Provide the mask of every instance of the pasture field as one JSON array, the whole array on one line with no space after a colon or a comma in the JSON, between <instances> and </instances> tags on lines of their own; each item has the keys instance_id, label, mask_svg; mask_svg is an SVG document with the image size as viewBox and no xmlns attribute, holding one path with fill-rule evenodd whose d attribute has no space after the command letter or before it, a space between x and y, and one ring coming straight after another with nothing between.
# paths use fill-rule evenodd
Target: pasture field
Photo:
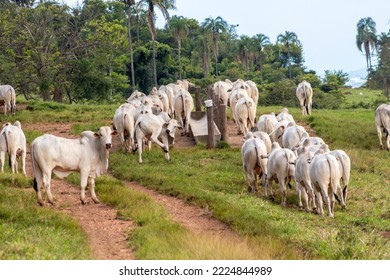
<instances>
[{"instance_id":1,"label":"pasture field","mask_svg":"<svg viewBox=\"0 0 390 280\"><path fill-rule=\"evenodd\" d=\"M289 108L295 119L310 125L317 135L323 138L332 149L343 149L350 156L352 165L351 178L346 211L336 204L334 220L298 210L295 189L288 190L287 207L280 207L279 186L273 185L276 198L274 202L263 198L261 189L258 197L248 195L242 168L240 148L227 147L210 150L201 145L188 148L173 148L170 152L172 161L166 163L160 149L156 147L143 153L144 164L137 164L138 154L126 154L119 149L110 155L110 175L97 180L97 195L102 201L116 207L119 218L135 220L137 228L129 233L129 246L135 249L136 258L141 259L313 259L390 259L390 196L388 190L390 175L390 152L379 149L374 123L374 109L313 110L312 116L301 117L299 108ZM1 220L0 235L4 241L0 248L0 259L81 259L90 258L84 235L71 218L37 206L30 181L16 175L11 181L9 170L0 179L1 202L0 206ZM192 235L179 224L172 222L161 206L146 196L123 186L122 180L134 181L164 194L177 197L190 204L198 205L212 212L213 216L226 223L246 241L236 246L225 244L216 238ZM28 102L25 110L18 111L16 116L1 116L1 122L19 120L23 123L72 123L71 133L76 135L87 129L94 130L103 124L111 124L114 112L118 105L61 105ZM65 236L62 242L56 242L57 252L52 254L53 248L47 248L45 240L57 240L57 235ZM280 111L280 107L258 107L258 114ZM41 133L38 129L25 132L29 143ZM69 180L78 182L77 175L72 175ZM222 247L226 249L222 254L214 254ZM74 254L66 254L65 247ZM76 241L68 235L77 236Z\"/></svg>"}]
</instances>

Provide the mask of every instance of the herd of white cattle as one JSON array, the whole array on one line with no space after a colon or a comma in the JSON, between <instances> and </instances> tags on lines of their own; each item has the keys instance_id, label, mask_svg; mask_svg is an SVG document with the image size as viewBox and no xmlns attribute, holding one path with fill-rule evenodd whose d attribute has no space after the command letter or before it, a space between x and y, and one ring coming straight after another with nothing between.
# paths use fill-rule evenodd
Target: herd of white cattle
<instances>
[{"instance_id":1,"label":"herd of white cattle","mask_svg":"<svg viewBox=\"0 0 390 280\"><path fill-rule=\"evenodd\" d=\"M272 185L274 181L280 185L281 193L281 205L286 206L287 186L294 180L296 193L298 197L298 207L303 208L302 197L305 203L305 209L309 211L316 210L318 214L323 215L323 203L327 204L328 216L334 217L335 199L339 201L342 207L346 208L347 190L350 178L350 172L351 164L349 156L342 150L330 151L328 145L319 137L310 136L303 126L297 124L287 108L283 108L277 116L273 113L261 115L254 129L245 135L243 144L241 149L243 169L247 182L248 192L256 194L259 178L264 190L264 195L273 198Z\"/></svg>"},{"instance_id":2,"label":"herd of white cattle","mask_svg":"<svg viewBox=\"0 0 390 280\"><path fill-rule=\"evenodd\" d=\"M320 137L311 137L304 127L297 124L287 108L283 108L279 114L272 113L260 115L255 124L256 110L259 94L255 83L238 79L235 83L228 80L216 82L213 87L215 96L224 104L230 106L238 132L244 136L241 151L243 168L249 193L258 192L258 180L264 188L264 195L273 198L272 182L279 183L281 190L281 204L286 206L287 186L294 180L299 207L303 209L302 198L305 204L305 209L323 215L323 203L327 206L328 216L334 217L335 199L345 208L346 204L351 164L349 156L342 150L331 150ZM142 155L144 143L148 143L150 150L152 141L163 149L165 159L169 160L169 146L174 144L176 128L182 129L182 135L188 135L189 131L190 114L194 107L194 101L187 88L194 85L186 80L182 80L155 88L147 95L135 90L126 101L116 109L113 119L114 131L108 126L99 127L99 132L83 131L78 139L68 139L48 134L37 137L31 144L30 149L34 179L34 187L39 205L44 204L40 190L44 187L49 203L53 203L53 197L50 190L52 172L60 178L64 178L72 172L80 172L81 202L85 203L85 189L89 184L92 200L96 203L100 203L94 191L95 179L107 171L108 167L109 150L112 146L112 135L119 134L121 144L127 153L139 151L138 163L142 163ZM5 153L8 153L12 173L18 173L18 158L22 159L22 173L26 175L26 140L20 121L13 123L6 123L2 126L0 134L0 151L1 171L4 172ZM387 146L390 150L390 105L382 104L375 112L375 123L381 147L381 129L385 132ZM300 102L303 115L311 114L312 92L309 82L304 81L296 88L296 95ZM4 85L0 89L2 94L7 91L14 95L14 90L9 90ZM16 108L12 105L5 105L6 108Z\"/></svg>"}]
</instances>

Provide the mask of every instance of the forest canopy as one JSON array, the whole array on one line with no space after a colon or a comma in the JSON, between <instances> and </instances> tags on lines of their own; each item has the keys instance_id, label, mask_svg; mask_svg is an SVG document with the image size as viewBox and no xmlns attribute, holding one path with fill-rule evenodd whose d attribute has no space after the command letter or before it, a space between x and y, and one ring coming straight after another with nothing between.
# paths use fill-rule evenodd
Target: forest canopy
<instances>
[{"instance_id":1,"label":"forest canopy","mask_svg":"<svg viewBox=\"0 0 390 280\"><path fill-rule=\"evenodd\" d=\"M12 1L0 0L0 83L14 85L18 95L22 94L28 99L39 99L70 103L75 102L94 101L115 102L124 100L135 89L149 93L152 87L170 83L180 79L188 79L203 88L219 80L229 79L233 81L239 78L254 81L263 95L261 102L266 105L296 105L296 101L292 93L299 82L305 79L311 83L316 94L326 95L334 101L343 98L339 89L348 81L348 75L340 71L325 71L325 77L321 79L314 70L307 69L304 65L304 47L299 40L298 34L288 30L278 35L276 42L271 42L266 34L259 33L251 37L246 35L238 36L236 32L236 25L228 23L221 17L210 17L201 22L180 16L169 16L169 12L175 7L175 0L150 1L142 0L114 0L110 1L96 0L85 0L77 7L72 8L58 1ZM390 84L390 31L380 35L374 43L379 62L377 67L369 69L369 86L383 89ZM155 9L160 9L167 20L164 29L156 28L154 24ZM324 100L325 104L312 104L318 107L330 107Z\"/></svg>"}]
</instances>

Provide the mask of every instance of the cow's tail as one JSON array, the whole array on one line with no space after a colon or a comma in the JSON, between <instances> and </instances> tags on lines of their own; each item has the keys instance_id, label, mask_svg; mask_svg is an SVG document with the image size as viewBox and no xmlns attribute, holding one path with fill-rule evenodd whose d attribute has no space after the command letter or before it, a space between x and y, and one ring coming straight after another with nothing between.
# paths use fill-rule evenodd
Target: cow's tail
<instances>
[{"instance_id":1,"label":"cow's tail","mask_svg":"<svg viewBox=\"0 0 390 280\"><path fill-rule=\"evenodd\" d=\"M303 84L303 89L304 101L303 105L305 109L307 115L309 115L309 110L308 105L309 107L308 100L308 90L309 90L306 84Z\"/></svg>"},{"instance_id":2,"label":"cow's tail","mask_svg":"<svg viewBox=\"0 0 390 280\"><path fill-rule=\"evenodd\" d=\"M250 126L253 127L254 127L254 124L255 120L253 114L254 116L253 112L254 108L253 107L253 102L249 101L251 100L246 100L246 103L245 101L248 110L249 116Z\"/></svg>"},{"instance_id":3,"label":"cow's tail","mask_svg":"<svg viewBox=\"0 0 390 280\"><path fill-rule=\"evenodd\" d=\"M266 171L267 169L266 164L264 164L262 159L266 158L267 156L268 155L263 155L259 152L257 144L255 147L257 159L258 161L258 165L260 166L262 173L262 183L263 187L265 187L267 175Z\"/></svg>"},{"instance_id":4,"label":"cow's tail","mask_svg":"<svg viewBox=\"0 0 390 280\"><path fill-rule=\"evenodd\" d=\"M11 167L11 152L9 144L8 133L6 133L10 131L4 131L3 133L5 141L6 146L6 150L8 154L8 157L9 167Z\"/></svg>"},{"instance_id":5,"label":"cow's tail","mask_svg":"<svg viewBox=\"0 0 390 280\"><path fill-rule=\"evenodd\" d=\"M330 184L332 191L332 193L338 202L339 203L341 204L341 202L337 195L337 186L333 183L335 183L334 180L335 178L332 177L332 170L333 172L331 165L330 160L329 162L329 157L326 157L329 167L330 180ZM329 196L329 191L328 194Z\"/></svg>"},{"instance_id":6,"label":"cow's tail","mask_svg":"<svg viewBox=\"0 0 390 280\"><path fill-rule=\"evenodd\" d=\"M10 109L12 114L15 114L16 108L16 99L15 101L16 97L15 91L12 87L11 89L11 93L10 104Z\"/></svg>"},{"instance_id":7,"label":"cow's tail","mask_svg":"<svg viewBox=\"0 0 390 280\"><path fill-rule=\"evenodd\" d=\"M35 174L36 174L35 158L34 153L35 153L34 150L34 143L32 143L30 149L31 158L32 162L32 167L34 178L33 183L33 187L36 192L38 192L38 186Z\"/></svg>"}]
</instances>

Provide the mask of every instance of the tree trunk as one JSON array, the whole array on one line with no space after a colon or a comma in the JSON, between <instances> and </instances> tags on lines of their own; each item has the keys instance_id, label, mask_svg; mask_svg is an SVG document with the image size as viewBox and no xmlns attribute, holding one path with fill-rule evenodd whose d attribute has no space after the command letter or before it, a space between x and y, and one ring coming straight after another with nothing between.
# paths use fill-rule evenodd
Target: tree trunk
<instances>
[{"instance_id":1,"label":"tree trunk","mask_svg":"<svg viewBox=\"0 0 390 280\"><path fill-rule=\"evenodd\" d=\"M178 43L178 53L179 69L179 80L182 80L182 76L181 61L181 41L179 38Z\"/></svg>"},{"instance_id":2,"label":"tree trunk","mask_svg":"<svg viewBox=\"0 0 390 280\"><path fill-rule=\"evenodd\" d=\"M157 87L157 79L156 62L156 52L155 45L155 41L153 38L153 74L154 86Z\"/></svg>"},{"instance_id":3,"label":"tree trunk","mask_svg":"<svg viewBox=\"0 0 390 280\"><path fill-rule=\"evenodd\" d=\"M130 56L131 74L131 84L134 89L135 87L135 79L134 68L133 51L132 41L131 28L131 7L129 4L128 11L128 31L130 50Z\"/></svg>"}]
</instances>

